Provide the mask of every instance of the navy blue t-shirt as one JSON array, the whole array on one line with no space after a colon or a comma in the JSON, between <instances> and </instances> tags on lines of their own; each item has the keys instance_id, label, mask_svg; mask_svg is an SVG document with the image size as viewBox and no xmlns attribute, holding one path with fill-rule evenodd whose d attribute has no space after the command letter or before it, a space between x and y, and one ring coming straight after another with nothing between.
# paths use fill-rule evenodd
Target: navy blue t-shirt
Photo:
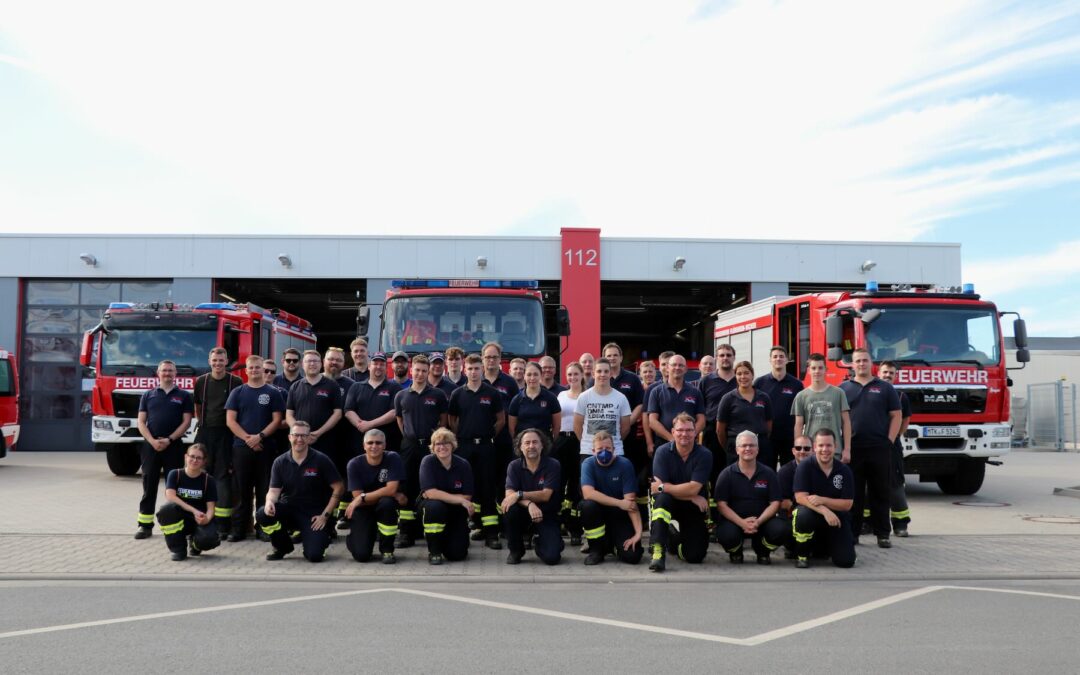
<instances>
[{"instance_id":1,"label":"navy blue t-shirt","mask_svg":"<svg viewBox=\"0 0 1080 675\"><path fill-rule=\"evenodd\" d=\"M645 403L645 393L643 385L637 375L632 372L625 369L620 369L619 376L611 378L610 386L614 389L620 391L627 399L630 406L631 410Z\"/></svg>"},{"instance_id":2,"label":"navy blue t-shirt","mask_svg":"<svg viewBox=\"0 0 1080 675\"><path fill-rule=\"evenodd\" d=\"M517 418L516 427L517 433L529 429L538 429L552 436L552 416L556 413L561 413L561 406L558 400L557 395L541 387L539 392L535 398L530 398L527 394L527 390L523 389L511 401L509 405L509 415Z\"/></svg>"},{"instance_id":3,"label":"navy blue t-shirt","mask_svg":"<svg viewBox=\"0 0 1080 675\"><path fill-rule=\"evenodd\" d=\"M782 465L777 473L780 484L781 494L781 499L785 499L794 501L794 478L797 465L794 459Z\"/></svg>"},{"instance_id":4,"label":"navy blue t-shirt","mask_svg":"<svg viewBox=\"0 0 1080 675\"><path fill-rule=\"evenodd\" d=\"M142 395L139 405L139 412L147 412L147 426L152 438L161 438L166 437L176 431L183 421L183 414L188 413L194 414L194 401L191 393L176 387L167 393L159 387L147 391Z\"/></svg>"},{"instance_id":5,"label":"navy blue t-shirt","mask_svg":"<svg viewBox=\"0 0 1080 675\"><path fill-rule=\"evenodd\" d=\"M285 413L285 400L280 390L273 386L268 384L255 388L245 384L231 392L225 406L226 411L236 411L236 420L240 427L250 434L256 434L262 431L272 420L274 412ZM246 445L241 438L235 437L233 447L240 447Z\"/></svg>"},{"instance_id":6,"label":"navy blue t-shirt","mask_svg":"<svg viewBox=\"0 0 1080 675\"><path fill-rule=\"evenodd\" d=\"M906 393L901 390L897 389L897 393L899 397L901 405L901 415L902 419L909 419L912 415L912 411L910 401ZM902 452L903 446L901 435L899 433L897 437L894 441L894 445Z\"/></svg>"},{"instance_id":7,"label":"navy blue t-shirt","mask_svg":"<svg viewBox=\"0 0 1080 675\"><path fill-rule=\"evenodd\" d=\"M767 422L773 419L773 411L770 398L763 392L755 389L753 399L748 401L735 389L724 396L720 403L717 413L717 421L727 423L726 433L728 440L733 439L742 431L749 430L757 434L759 438L759 443L767 437Z\"/></svg>"},{"instance_id":8,"label":"navy blue t-shirt","mask_svg":"<svg viewBox=\"0 0 1080 675\"><path fill-rule=\"evenodd\" d=\"M475 495L473 473L470 465L467 460L457 455L451 455L451 464L449 468L444 467L438 458L432 454L428 454L422 459L419 471L419 483L421 492L434 489L452 494Z\"/></svg>"},{"instance_id":9,"label":"navy blue t-shirt","mask_svg":"<svg viewBox=\"0 0 1080 675\"><path fill-rule=\"evenodd\" d=\"M425 383L425 388L418 393L412 388L402 390L395 396L394 405L396 416L402 420L403 435L407 438L414 439L429 439L434 431L439 427L441 415L447 412L448 403L445 394Z\"/></svg>"},{"instance_id":10,"label":"navy blue t-shirt","mask_svg":"<svg viewBox=\"0 0 1080 675\"><path fill-rule=\"evenodd\" d=\"M302 374L298 375L297 379L291 380L287 379L284 373L278 373L273 379L270 384L276 387L283 392L283 395L287 396L293 384L303 379Z\"/></svg>"},{"instance_id":11,"label":"navy blue t-shirt","mask_svg":"<svg viewBox=\"0 0 1080 675\"><path fill-rule=\"evenodd\" d=\"M757 461L754 475L748 478L741 470L738 463L727 466L718 476L713 495L716 502L724 502L742 518L760 515L768 507L770 503L781 499L781 488L779 479L773 469Z\"/></svg>"},{"instance_id":12,"label":"navy blue t-shirt","mask_svg":"<svg viewBox=\"0 0 1080 675\"><path fill-rule=\"evenodd\" d=\"M557 396L561 392L569 389L565 386L556 381L554 381L551 387L544 387L544 388Z\"/></svg>"},{"instance_id":13,"label":"navy blue t-shirt","mask_svg":"<svg viewBox=\"0 0 1080 675\"><path fill-rule=\"evenodd\" d=\"M685 412L694 417L699 414L705 414L704 395L700 390L685 381L679 391L664 383L650 389L646 413L659 413L659 422L667 429L671 429L675 418L680 413Z\"/></svg>"},{"instance_id":14,"label":"navy blue t-shirt","mask_svg":"<svg viewBox=\"0 0 1080 675\"><path fill-rule=\"evenodd\" d=\"M401 390L399 385L391 380L385 380L374 388L369 380L355 383L347 393L344 405L344 411L351 411L358 415L361 420L370 421L379 417L394 409L394 401L397 394Z\"/></svg>"},{"instance_id":15,"label":"navy blue t-shirt","mask_svg":"<svg viewBox=\"0 0 1080 675\"><path fill-rule=\"evenodd\" d=\"M704 397L706 422L716 422L719 404L724 395L738 387L734 376L729 380L721 379L717 373L713 372L700 379L697 385Z\"/></svg>"},{"instance_id":16,"label":"navy blue t-shirt","mask_svg":"<svg viewBox=\"0 0 1080 675\"><path fill-rule=\"evenodd\" d=\"M864 386L853 380L845 380L839 385L846 395L850 408L850 416L852 432L852 447L866 447L892 444L888 437L890 423L889 412L901 410L900 400L895 389L887 382L875 377Z\"/></svg>"},{"instance_id":17,"label":"navy blue t-shirt","mask_svg":"<svg viewBox=\"0 0 1080 675\"><path fill-rule=\"evenodd\" d=\"M474 392L467 384L455 389L449 400L447 411L449 415L457 418L457 435L460 439L493 438L495 425L499 413L504 412L504 403L500 392L483 380Z\"/></svg>"},{"instance_id":18,"label":"navy blue t-shirt","mask_svg":"<svg viewBox=\"0 0 1080 675\"><path fill-rule=\"evenodd\" d=\"M586 459L581 465L581 486L588 486L609 497L621 500L626 494L637 493L637 482L635 470L631 461L622 456L616 456L611 464L607 466L601 465L594 456Z\"/></svg>"},{"instance_id":19,"label":"navy blue t-shirt","mask_svg":"<svg viewBox=\"0 0 1080 675\"><path fill-rule=\"evenodd\" d=\"M176 491L178 497L184 502L202 512L206 511L208 502L217 502L218 498L216 488L216 481L204 472L195 478L189 477L184 469L172 469L166 477L166 490L172 489Z\"/></svg>"},{"instance_id":20,"label":"navy blue t-shirt","mask_svg":"<svg viewBox=\"0 0 1080 675\"><path fill-rule=\"evenodd\" d=\"M523 458L517 458L508 465L505 486L507 490L530 492L548 489L553 489L552 497L546 502L537 504L545 515L557 514L561 509L562 500L561 487L561 469L558 461L551 457L541 456L536 472L530 471Z\"/></svg>"},{"instance_id":21,"label":"navy blue t-shirt","mask_svg":"<svg viewBox=\"0 0 1080 675\"><path fill-rule=\"evenodd\" d=\"M399 481L399 490L401 486L400 482L405 480L404 466L398 453L391 451L385 451L379 464L372 466L364 453L350 460L347 466L347 488L349 492L372 492L385 487L388 482Z\"/></svg>"},{"instance_id":22,"label":"navy blue t-shirt","mask_svg":"<svg viewBox=\"0 0 1080 675\"><path fill-rule=\"evenodd\" d=\"M821 469L817 459L812 457L800 463L796 468L793 486L793 492L802 492L823 497L837 499L854 499L855 493L853 474L849 466L834 458L831 472L826 476Z\"/></svg>"},{"instance_id":23,"label":"navy blue t-shirt","mask_svg":"<svg viewBox=\"0 0 1080 675\"><path fill-rule=\"evenodd\" d=\"M708 488L713 457L711 452L703 446L695 444L685 462L679 455L674 442L667 442L655 449L653 463L653 475L663 483L682 484L694 481L699 482L701 486L699 495L705 496Z\"/></svg>"},{"instance_id":24,"label":"navy blue t-shirt","mask_svg":"<svg viewBox=\"0 0 1080 675\"><path fill-rule=\"evenodd\" d=\"M281 488L280 502L286 503L312 515L320 514L328 503L333 492L332 484L342 479L333 462L324 454L314 449L309 449L303 463L298 465L294 460L291 452L286 452L275 459L271 468L270 488Z\"/></svg>"},{"instance_id":25,"label":"navy blue t-shirt","mask_svg":"<svg viewBox=\"0 0 1080 675\"><path fill-rule=\"evenodd\" d=\"M804 388L803 383L788 373L778 381L771 372L756 379L753 384L754 388L765 393L770 398L773 418L772 436L779 440L785 440L791 438L794 432L794 419L791 413L795 395Z\"/></svg>"},{"instance_id":26,"label":"navy blue t-shirt","mask_svg":"<svg viewBox=\"0 0 1080 675\"><path fill-rule=\"evenodd\" d=\"M342 409L344 398L341 393L340 385L333 380L321 375L319 380L313 386L304 377L294 383L289 391L286 406L288 410L292 410L294 419L308 422L312 431L317 431L330 419L335 409Z\"/></svg>"}]
</instances>

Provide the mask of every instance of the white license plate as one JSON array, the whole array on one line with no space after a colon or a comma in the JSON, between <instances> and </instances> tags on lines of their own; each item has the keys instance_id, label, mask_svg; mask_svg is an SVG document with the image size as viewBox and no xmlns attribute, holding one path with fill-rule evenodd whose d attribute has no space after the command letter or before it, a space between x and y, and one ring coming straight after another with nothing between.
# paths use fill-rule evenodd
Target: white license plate
<instances>
[{"instance_id":1,"label":"white license plate","mask_svg":"<svg viewBox=\"0 0 1080 675\"><path fill-rule=\"evenodd\" d=\"M960 437L960 429L957 427L923 427L923 437Z\"/></svg>"}]
</instances>

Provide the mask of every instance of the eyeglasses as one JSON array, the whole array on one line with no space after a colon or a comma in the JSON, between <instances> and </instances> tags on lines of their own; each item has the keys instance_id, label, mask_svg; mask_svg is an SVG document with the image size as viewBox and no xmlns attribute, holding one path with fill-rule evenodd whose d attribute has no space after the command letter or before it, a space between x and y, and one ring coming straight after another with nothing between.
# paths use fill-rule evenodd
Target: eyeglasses
<instances>
[{"instance_id":1,"label":"eyeglasses","mask_svg":"<svg viewBox=\"0 0 1080 675\"><path fill-rule=\"evenodd\" d=\"M298 434L294 433L290 433L289 436L293 438L307 438L311 436L311 434L309 433L300 433Z\"/></svg>"},{"instance_id":2,"label":"eyeglasses","mask_svg":"<svg viewBox=\"0 0 1080 675\"><path fill-rule=\"evenodd\" d=\"M369 441L365 441L365 445L385 445L385 442L380 440L367 440Z\"/></svg>"},{"instance_id":3,"label":"eyeglasses","mask_svg":"<svg viewBox=\"0 0 1080 675\"><path fill-rule=\"evenodd\" d=\"M186 454L185 457L193 461L197 461L200 462L205 461L205 458L201 456L196 456L188 454Z\"/></svg>"},{"instance_id":4,"label":"eyeglasses","mask_svg":"<svg viewBox=\"0 0 1080 675\"><path fill-rule=\"evenodd\" d=\"M794 450L808 452L813 450L812 446L802 445L795 445L793 448Z\"/></svg>"},{"instance_id":5,"label":"eyeglasses","mask_svg":"<svg viewBox=\"0 0 1080 675\"><path fill-rule=\"evenodd\" d=\"M299 363L299 359L297 358L287 358L282 360L285 363Z\"/></svg>"}]
</instances>

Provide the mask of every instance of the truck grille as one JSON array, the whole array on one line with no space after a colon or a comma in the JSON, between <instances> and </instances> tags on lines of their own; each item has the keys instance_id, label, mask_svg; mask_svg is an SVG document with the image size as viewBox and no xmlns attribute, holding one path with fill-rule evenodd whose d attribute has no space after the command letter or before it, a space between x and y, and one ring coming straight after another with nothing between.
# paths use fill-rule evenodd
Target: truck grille
<instances>
[{"instance_id":1,"label":"truck grille","mask_svg":"<svg viewBox=\"0 0 1080 675\"><path fill-rule=\"evenodd\" d=\"M926 414L970 414L981 413L985 410L987 399L987 391L986 387L974 388L947 388L897 387L907 395L910 401L913 415Z\"/></svg>"},{"instance_id":2,"label":"truck grille","mask_svg":"<svg viewBox=\"0 0 1080 675\"><path fill-rule=\"evenodd\" d=\"M137 418L138 414L139 405L141 397L141 393L131 393L113 392L112 396L114 413L115 417Z\"/></svg>"}]
</instances>

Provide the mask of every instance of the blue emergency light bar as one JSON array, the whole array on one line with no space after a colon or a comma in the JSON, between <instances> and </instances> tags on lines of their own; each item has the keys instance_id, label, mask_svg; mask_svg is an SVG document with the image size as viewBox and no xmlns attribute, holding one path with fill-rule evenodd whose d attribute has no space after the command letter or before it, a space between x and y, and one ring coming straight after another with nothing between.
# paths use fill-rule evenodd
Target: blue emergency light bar
<instances>
[{"instance_id":1,"label":"blue emergency light bar","mask_svg":"<svg viewBox=\"0 0 1080 675\"><path fill-rule=\"evenodd\" d=\"M113 302L109 304L108 309L112 310L115 309L132 309L134 306L134 304L129 302Z\"/></svg>"},{"instance_id":2,"label":"blue emergency light bar","mask_svg":"<svg viewBox=\"0 0 1080 675\"><path fill-rule=\"evenodd\" d=\"M392 280L391 284L392 288L412 289L423 288L499 288L522 289L538 289L538 281L516 280L463 279L431 279L427 280Z\"/></svg>"},{"instance_id":3,"label":"blue emergency light bar","mask_svg":"<svg viewBox=\"0 0 1080 675\"><path fill-rule=\"evenodd\" d=\"M228 311L236 311L237 307L231 303L219 302L208 302L206 303L202 303L195 306L195 310L205 310Z\"/></svg>"}]
</instances>

